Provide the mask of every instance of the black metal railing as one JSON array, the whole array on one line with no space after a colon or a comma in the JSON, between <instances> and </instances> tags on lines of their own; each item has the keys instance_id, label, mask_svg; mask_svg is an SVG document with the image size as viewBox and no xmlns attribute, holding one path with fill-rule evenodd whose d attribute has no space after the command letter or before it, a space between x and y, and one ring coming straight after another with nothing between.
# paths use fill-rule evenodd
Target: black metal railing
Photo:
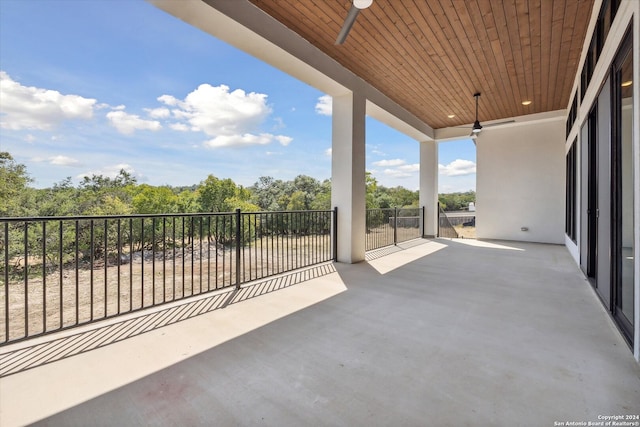
<instances>
[{"instance_id":1,"label":"black metal railing","mask_svg":"<svg viewBox=\"0 0 640 427\"><path fill-rule=\"evenodd\" d=\"M399 243L405 241L421 237L423 228L424 208L387 208L385 209L367 209L366 214L366 233L365 250L372 250Z\"/></svg>"},{"instance_id":2,"label":"black metal railing","mask_svg":"<svg viewBox=\"0 0 640 427\"><path fill-rule=\"evenodd\" d=\"M335 237L336 211L242 212L231 213L70 217L0 218L0 345L92 322L232 286L335 259Z\"/></svg>"},{"instance_id":3,"label":"black metal railing","mask_svg":"<svg viewBox=\"0 0 640 427\"><path fill-rule=\"evenodd\" d=\"M457 232L451 223L445 212L442 209L440 205L439 206L438 237L453 238L457 238L459 237Z\"/></svg>"}]
</instances>

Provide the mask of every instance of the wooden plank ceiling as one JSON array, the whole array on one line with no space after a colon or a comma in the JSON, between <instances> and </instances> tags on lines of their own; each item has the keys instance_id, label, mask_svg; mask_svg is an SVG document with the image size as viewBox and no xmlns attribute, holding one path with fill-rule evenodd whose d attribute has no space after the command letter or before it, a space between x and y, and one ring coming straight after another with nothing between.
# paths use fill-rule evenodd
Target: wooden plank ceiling
<instances>
[{"instance_id":1,"label":"wooden plank ceiling","mask_svg":"<svg viewBox=\"0 0 640 427\"><path fill-rule=\"evenodd\" d=\"M374 0L371 7L360 12L344 44L334 44L351 4L351 0L249 0L254 4L368 82L435 129L471 123L475 120L474 92L481 92L479 119L485 121L567 108L594 0ZM532 105L522 106L523 100L530 100Z\"/></svg>"}]
</instances>

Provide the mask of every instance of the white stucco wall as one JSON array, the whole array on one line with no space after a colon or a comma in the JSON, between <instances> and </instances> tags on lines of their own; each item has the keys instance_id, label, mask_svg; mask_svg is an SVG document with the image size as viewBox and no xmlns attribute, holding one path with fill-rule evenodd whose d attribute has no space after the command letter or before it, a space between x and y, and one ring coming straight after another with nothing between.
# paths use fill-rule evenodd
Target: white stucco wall
<instances>
[{"instance_id":1,"label":"white stucco wall","mask_svg":"<svg viewBox=\"0 0 640 427\"><path fill-rule=\"evenodd\" d=\"M516 127L484 129L476 141L477 148L476 217L477 237L483 239L499 239L564 244L565 172L565 124L562 119L521 125ZM521 231L521 227L526 227L529 231Z\"/></svg>"}]
</instances>

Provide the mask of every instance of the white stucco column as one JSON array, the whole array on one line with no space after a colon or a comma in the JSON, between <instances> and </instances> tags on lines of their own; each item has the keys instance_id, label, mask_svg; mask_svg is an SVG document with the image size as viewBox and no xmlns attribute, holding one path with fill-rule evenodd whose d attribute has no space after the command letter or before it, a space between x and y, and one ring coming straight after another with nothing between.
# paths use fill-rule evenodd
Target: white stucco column
<instances>
[{"instance_id":1,"label":"white stucco column","mask_svg":"<svg viewBox=\"0 0 640 427\"><path fill-rule=\"evenodd\" d=\"M420 143L420 170L419 193L419 205L425 207L425 218L423 235L427 237L436 237L438 228L438 146L436 141L425 141Z\"/></svg>"},{"instance_id":2,"label":"white stucco column","mask_svg":"<svg viewBox=\"0 0 640 427\"><path fill-rule=\"evenodd\" d=\"M337 220L338 224L338 230L337 253L339 262L352 263L363 261L365 257L365 235L366 231L365 216L366 209L365 198L366 193L365 174L365 126L366 100L364 96L356 93L350 93L345 95L333 97L332 131L332 206L338 208Z\"/></svg>"}]
</instances>

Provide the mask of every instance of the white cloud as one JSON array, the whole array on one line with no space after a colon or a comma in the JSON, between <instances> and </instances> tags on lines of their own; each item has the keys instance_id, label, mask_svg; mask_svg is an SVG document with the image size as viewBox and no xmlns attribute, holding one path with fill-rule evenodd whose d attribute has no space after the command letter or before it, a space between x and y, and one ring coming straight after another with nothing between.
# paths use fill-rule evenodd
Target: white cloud
<instances>
[{"instance_id":1,"label":"white cloud","mask_svg":"<svg viewBox=\"0 0 640 427\"><path fill-rule=\"evenodd\" d=\"M415 176L415 173L419 171L421 165L417 164L406 164L406 161L399 159L391 159L389 160L384 160L373 162L373 165L387 168L382 171L382 175L383 174L389 177L396 178L406 178Z\"/></svg>"},{"instance_id":2,"label":"white cloud","mask_svg":"<svg viewBox=\"0 0 640 427\"><path fill-rule=\"evenodd\" d=\"M372 163L377 166L386 167L391 167L403 165L406 163L404 160L398 159L393 159L389 160L383 160Z\"/></svg>"},{"instance_id":3,"label":"white cloud","mask_svg":"<svg viewBox=\"0 0 640 427\"><path fill-rule=\"evenodd\" d=\"M409 164L405 165L402 165L398 167L398 171L399 170L406 172L418 172L420 168L420 165L418 164Z\"/></svg>"},{"instance_id":4,"label":"white cloud","mask_svg":"<svg viewBox=\"0 0 640 427\"><path fill-rule=\"evenodd\" d=\"M149 108L145 108L144 111L146 111L149 117L156 119L161 119L170 117L171 113L169 109L164 107L160 107L160 108L151 109Z\"/></svg>"},{"instance_id":5,"label":"white cloud","mask_svg":"<svg viewBox=\"0 0 640 427\"><path fill-rule=\"evenodd\" d=\"M162 95L156 99L171 108L172 118L178 121L169 125L172 130L202 132L211 138L204 143L204 147L213 148L239 146L264 145L277 142L286 147L293 139L289 136L258 132L260 126L272 112L271 108L267 105L267 95L253 92L247 93L240 89L230 91L229 86L223 85L215 87L208 84L202 84L182 100L170 95ZM281 119L275 118L276 126L284 125Z\"/></svg>"},{"instance_id":6,"label":"white cloud","mask_svg":"<svg viewBox=\"0 0 640 427\"><path fill-rule=\"evenodd\" d=\"M412 163L414 164L407 165L403 164L393 169L386 169L382 172L386 175L396 178L408 178L415 175L420 169L420 163Z\"/></svg>"},{"instance_id":7,"label":"white cloud","mask_svg":"<svg viewBox=\"0 0 640 427\"><path fill-rule=\"evenodd\" d=\"M116 111L112 111L106 114L106 116L114 127L122 134L131 134L138 130L147 130L156 131L162 128L160 122L156 121L142 119L137 115L129 114L121 110Z\"/></svg>"},{"instance_id":8,"label":"white cloud","mask_svg":"<svg viewBox=\"0 0 640 427\"><path fill-rule=\"evenodd\" d=\"M52 165L61 166L80 166L81 162L78 160L67 156L61 155L46 157L38 156L32 157L29 161L36 163L47 163Z\"/></svg>"},{"instance_id":9,"label":"white cloud","mask_svg":"<svg viewBox=\"0 0 640 427\"><path fill-rule=\"evenodd\" d=\"M332 97L329 95L324 95L319 97L315 109L316 113L321 115L332 116Z\"/></svg>"},{"instance_id":10,"label":"white cloud","mask_svg":"<svg viewBox=\"0 0 640 427\"><path fill-rule=\"evenodd\" d=\"M394 169L385 169L383 172L385 175L396 178L405 178L413 176L410 172L404 171L398 168Z\"/></svg>"},{"instance_id":11,"label":"white cloud","mask_svg":"<svg viewBox=\"0 0 640 427\"><path fill-rule=\"evenodd\" d=\"M0 121L0 127L12 130L29 129L50 130L65 120L82 119L91 119L96 100L87 98L77 95L64 95L57 91L25 86L15 81L5 71L0 71Z\"/></svg>"},{"instance_id":12,"label":"white cloud","mask_svg":"<svg viewBox=\"0 0 640 427\"><path fill-rule=\"evenodd\" d=\"M25 142L31 143L37 140L35 136L31 134L28 134L23 138Z\"/></svg>"},{"instance_id":13,"label":"white cloud","mask_svg":"<svg viewBox=\"0 0 640 427\"><path fill-rule=\"evenodd\" d=\"M119 174L121 170L125 170L129 174L138 178L142 177L142 175L136 172L134 168L131 165L124 163L113 165L109 165L102 168L84 173L77 176L78 179L83 179L85 176L90 177L94 175L100 175L111 178L115 178Z\"/></svg>"},{"instance_id":14,"label":"white cloud","mask_svg":"<svg viewBox=\"0 0 640 427\"><path fill-rule=\"evenodd\" d=\"M275 123L274 122L273 130L277 130L286 128L286 126L283 119L280 117L276 117L273 119Z\"/></svg>"},{"instance_id":15,"label":"white cloud","mask_svg":"<svg viewBox=\"0 0 640 427\"><path fill-rule=\"evenodd\" d=\"M78 160L67 156L62 155L58 155L56 156L50 157L48 160L50 164L54 165L63 166L78 166L82 163Z\"/></svg>"},{"instance_id":16,"label":"white cloud","mask_svg":"<svg viewBox=\"0 0 640 427\"><path fill-rule=\"evenodd\" d=\"M265 145L272 143L275 140L285 146L293 140L289 137L275 136L271 134L265 133L257 135L247 133L240 135L220 135L204 143L205 147L212 148L240 146Z\"/></svg>"},{"instance_id":17,"label":"white cloud","mask_svg":"<svg viewBox=\"0 0 640 427\"><path fill-rule=\"evenodd\" d=\"M326 149L324 153L326 154L324 155L331 156L332 156L332 148L327 148L329 149Z\"/></svg>"},{"instance_id":18,"label":"white cloud","mask_svg":"<svg viewBox=\"0 0 640 427\"><path fill-rule=\"evenodd\" d=\"M186 125L182 123L171 123L169 126L171 129L184 132L189 130L189 127Z\"/></svg>"},{"instance_id":19,"label":"white cloud","mask_svg":"<svg viewBox=\"0 0 640 427\"><path fill-rule=\"evenodd\" d=\"M229 87L224 85L214 87L208 84L202 84L182 101L168 95L160 96L158 100L170 106L179 107L173 110L174 117L185 119L192 127L202 131L210 136L242 134L260 125L267 116L272 112L266 103L266 95L252 92L248 94L239 88L229 93Z\"/></svg>"},{"instance_id":20,"label":"white cloud","mask_svg":"<svg viewBox=\"0 0 640 427\"><path fill-rule=\"evenodd\" d=\"M170 106L174 106L178 105L180 101L174 97L170 95L163 95L159 97L158 96L157 100L165 104Z\"/></svg>"},{"instance_id":21,"label":"white cloud","mask_svg":"<svg viewBox=\"0 0 640 427\"><path fill-rule=\"evenodd\" d=\"M274 137L281 145L286 146L290 144L293 140L293 138L286 136L280 135L278 135Z\"/></svg>"},{"instance_id":22,"label":"white cloud","mask_svg":"<svg viewBox=\"0 0 640 427\"><path fill-rule=\"evenodd\" d=\"M457 159L446 165L439 164L439 174L445 176L461 176L475 174L476 172L476 163L472 161L460 159Z\"/></svg>"}]
</instances>

